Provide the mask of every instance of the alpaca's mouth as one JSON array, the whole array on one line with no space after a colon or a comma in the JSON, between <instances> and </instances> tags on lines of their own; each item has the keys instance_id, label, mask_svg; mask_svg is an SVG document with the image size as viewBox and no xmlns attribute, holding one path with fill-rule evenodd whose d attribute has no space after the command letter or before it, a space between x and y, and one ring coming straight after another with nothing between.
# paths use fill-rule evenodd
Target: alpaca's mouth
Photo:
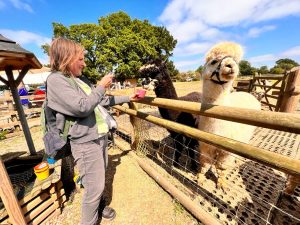
<instances>
[{"instance_id":1,"label":"alpaca's mouth","mask_svg":"<svg viewBox=\"0 0 300 225\"><path fill-rule=\"evenodd\" d=\"M228 82L229 81L225 81L221 80L220 75L220 74L219 70L215 70L210 77L210 80L214 83L220 85L222 85ZM215 78L217 79L214 79Z\"/></svg>"}]
</instances>

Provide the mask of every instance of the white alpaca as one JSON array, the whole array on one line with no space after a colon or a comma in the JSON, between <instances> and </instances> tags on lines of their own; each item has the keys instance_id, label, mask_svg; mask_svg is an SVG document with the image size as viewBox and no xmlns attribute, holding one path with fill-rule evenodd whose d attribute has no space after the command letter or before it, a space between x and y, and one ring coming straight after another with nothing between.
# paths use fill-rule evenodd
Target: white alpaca
<instances>
[{"instance_id":1,"label":"white alpaca","mask_svg":"<svg viewBox=\"0 0 300 225\"><path fill-rule=\"evenodd\" d=\"M229 42L224 42L216 45L206 54L206 63L202 74L203 78L203 86L201 103L208 103L218 105L246 108L260 110L261 106L259 101L255 97L248 93L244 92L231 92L234 79L238 76L239 72L239 65L238 65L243 53L241 46L235 43ZM201 174L205 174L212 164L214 165L216 170L218 179L217 184L218 187L223 187L225 176L225 170L233 166L234 161L234 157L227 152L217 147L201 142L199 143L200 159L200 174L198 180L201 184L203 177ZM236 140L241 142L248 143L256 127L248 125L202 116L200 116L198 127L201 130Z\"/></svg>"}]
</instances>

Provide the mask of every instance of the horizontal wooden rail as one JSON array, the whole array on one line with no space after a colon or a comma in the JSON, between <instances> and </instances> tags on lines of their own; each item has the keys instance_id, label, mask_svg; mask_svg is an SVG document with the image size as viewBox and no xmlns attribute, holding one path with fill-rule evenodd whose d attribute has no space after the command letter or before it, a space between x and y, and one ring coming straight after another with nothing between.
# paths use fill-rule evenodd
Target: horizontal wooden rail
<instances>
[{"instance_id":1,"label":"horizontal wooden rail","mask_svg":"<svg viewBox=\"0 0 300 225\"><path fill-rule=\"evenodd\" d=\"M32 113L39 113L41 112L41 108L32 108L28 109L25 109L24 112L25 114ZM12 110L7 112L1 113L0 117L1 116L5 116L18 115L18 112L16 110Z\"/></svg>"},{"instance_id":2,"label":"horizontal wooden rail","mask_svg":"<svg viewBox=\"0 0 300 225\"><path fill-rule=\"evenodd\" d=\"M269 98L278 99L278 96L268 95L270 94L265 94L265 97Z\"/></svg>"},{"instance_id":3,"label":"horizontal wooden rail","mask_svg":"<svg viewBox=\"0 0 300 225\"><path fill-rule=\"evenodd\" d=\"M300 165L299 160L296 160L283 155L272 152L259 148L231 139L227 138L217 135L205 132L198 129L194 128L171 121L160 118L138 111L123 107L124 106L114 106L114 108L119 110L128 114L161 126L163 127L191 137L204 142L221 148L230 152L247 158L267 165L275 169L285 172L289 174L293 174L300 175Z\"/></svg>"},{"instance_id":4,"label":"horizontal wooden rail","mask_svg":"<svg viewBox=\"0 0 300 225\"><path fill-rule=\"evenodd\" d=\"M253 80L262 80L260 79L267 80L282 80L284 76L282 75L280 76L257 76L253 77Z\"/></svg>"},{"instance_id":5,"label":"horizontal wooden rail","mask_svg":"<svg viewBox=\"0 0 300 225\"><path fill-rule=\"evenodd\" d=\"M233 107L220 106L209 104L202 104L194 102L176 100L172 100L161 98L146 97L138 101L141 103L180 111L221 119L263 127L278 130L290 132L300 134L300 114L288 113L276 112L260 111L256 110Z\"/></svg>"},{"instance_id":6,"label":"horizontal wooden rail","mask_svg":"<svg viewBox=\"0 0 300 225\"><path fill-rule=\"evenodd\" d=\"M276 108L276 105L269 103L265 101L261 101L262 104L272 107Z\"/></svg>"},{"instance_id":7,"label":"horizontal wooden rail","mask_svg":"<svg viewBox=\"0 0 300 225\"><path fill-rule=\"evenodd\" d=\"M280 90L282 88L280 87L267 85L253 84L252 86L265 88L266 89L267 88L272 89L276 89Z\"/></svg>"},{"instance_id":8,"label":"horizontal wooden rail","mask_svg":"<svg viewBox=\"0 0 300 225\"><path fill-rule=\"evenodd\" d=\"M40 94L42 95L33 95L23 96L19 96L21 100L22 99L27 99L31 100L36 99L43 99L45 98L45 94ZM0 102L13 101L13 97L0 97Z\"/></svg>"}]
</instances>

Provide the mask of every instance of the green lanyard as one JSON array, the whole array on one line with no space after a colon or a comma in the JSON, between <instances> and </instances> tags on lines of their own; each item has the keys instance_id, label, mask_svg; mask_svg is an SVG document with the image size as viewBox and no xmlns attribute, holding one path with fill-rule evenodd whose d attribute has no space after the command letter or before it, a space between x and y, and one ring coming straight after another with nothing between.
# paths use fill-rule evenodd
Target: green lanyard
<instances>
[{"instance_id":1,"label":"green lanyard","mask_svg":"<svg viewBox=\"0 0 300 225\"><path fill-rule=\"evenodd\" d=\"M108 132L109 131L108 126L100 111L98 106L94 109L96 120L96 122L98 130L98 134L104 134ZM84 82L78 79L76 79L77 82L84 92L88 95L90 95L92 91L92 89Z\"/></svg>"}]
</instances>

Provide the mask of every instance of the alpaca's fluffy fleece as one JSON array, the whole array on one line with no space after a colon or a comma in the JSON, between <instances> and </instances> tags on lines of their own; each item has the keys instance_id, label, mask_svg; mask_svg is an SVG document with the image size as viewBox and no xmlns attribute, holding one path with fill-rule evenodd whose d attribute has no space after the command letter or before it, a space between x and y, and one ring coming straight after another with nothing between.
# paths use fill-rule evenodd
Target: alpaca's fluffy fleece
<instances>
[{"instance_id":1,"label":"alpaca's fluffy fleece","mask_svg":"<svg viewBox=\"0 0 300 225\"><path fill-rule=\"evenodd\" d=\"M211 104L260 110L261 106L259 101L255 97L248 93L244 92L231 92L233 82L239 73L239 68L238 64L243 54L242 46L232 42L224 42L213 46L206 56L206 63L202 74L203 78L203 86L201 103L207 103ZM201 130L218 135L246 143L248 143L253 134L255 127L248 125L202 116L200 116L198 128ZM210 166L214 166L216 169L218 177L218 186L222 186L225 178L224 173L226 169L231 166L234 161L234 157L226 151L208 144L200 142L199 144L200 158L200 165L201 167L200 174L206 173ZM200 178L198 182L203 182Z\"/></svg>"},{"instance_id":2,"label":"alpaca's fluffy fleece","mask_svg":"<svg viewBox=\"0 0 300 225\"><path fill-rule=\"evenodd\" d=\"M229 56L233 58L236 62L240 62L241 59L243 55L243 50L241 46L240 45L233 42L222 42L213 46L207 53L205 58L207 63L213 59L220 59L226 56Z\"/></svg>"}]
</instances>

